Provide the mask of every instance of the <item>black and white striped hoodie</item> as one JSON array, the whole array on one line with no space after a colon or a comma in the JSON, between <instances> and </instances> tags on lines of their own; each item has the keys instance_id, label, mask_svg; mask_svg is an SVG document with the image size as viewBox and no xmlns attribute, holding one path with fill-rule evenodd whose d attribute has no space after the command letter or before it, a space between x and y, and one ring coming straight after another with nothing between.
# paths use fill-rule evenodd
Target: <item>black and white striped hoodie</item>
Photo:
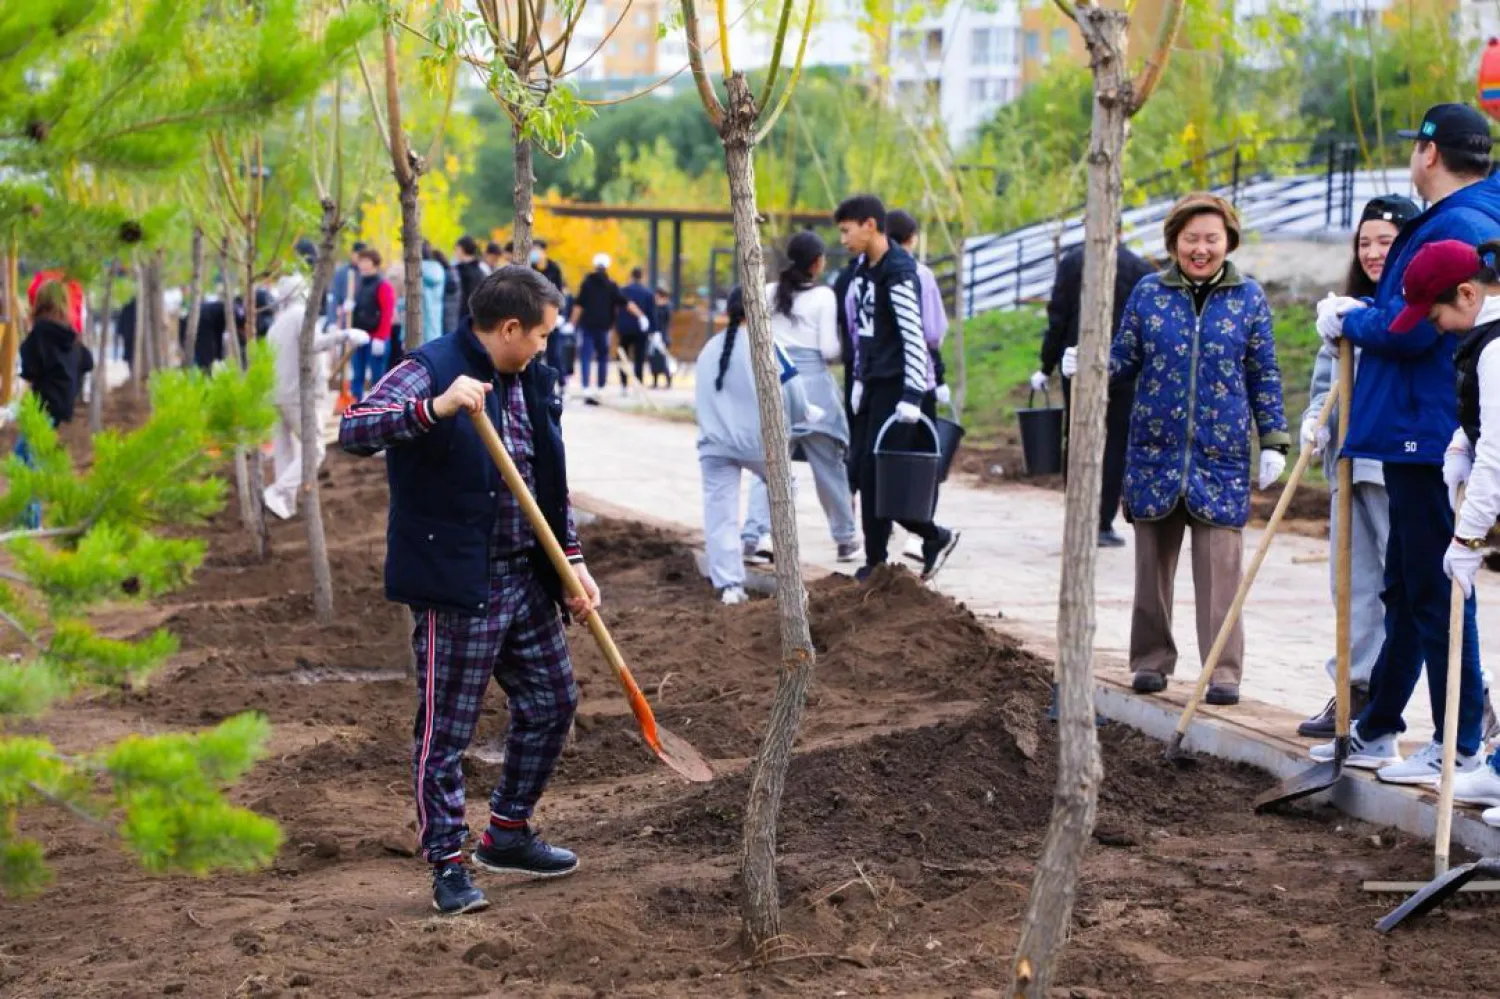
<instances>
[{"instance_id":1,"label":"black and white striped hoodie","mask_svg":"<svg viewBox=\"0 0 1500 999\"><path fill-rule=\"evenodd\" d=\"M921 293L916 262L906 250L893 243L877 264L872 265L866 260L856 271L851 287L855 308L854 324L858 335L857 379L865 383L899 381L902 385L902 400L919 406L927 390L929 360L921 313Z\"/></svg>"}]
</instances>

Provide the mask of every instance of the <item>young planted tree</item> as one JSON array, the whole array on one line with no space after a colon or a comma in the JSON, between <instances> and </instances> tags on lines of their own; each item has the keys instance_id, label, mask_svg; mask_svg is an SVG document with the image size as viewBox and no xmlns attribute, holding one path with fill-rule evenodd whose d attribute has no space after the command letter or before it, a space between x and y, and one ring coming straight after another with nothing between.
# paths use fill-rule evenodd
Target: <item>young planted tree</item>
<instances>
[{"instance_id":1,"label":"young planted tree","mask_svg":"<svg viewBox=\"0 0 1500 999\"><path fill-rule=\"evenodd\" d=\"M1067 937L1081 860L1093 826L1101 775L1094 722L1092 671L1098 512L1118 234L1122 192L1121 169L1127 122L1149 99L1164 69L1181 22L1184 0L1168 0L1153 49L1136 77L1126 76L1127 13L1096 4L1054 0L1077 24L1087 46L1094 78L1093 114L1088 157L1088 190L1085 229L1086 240L1077 370L1073 383L1068 476L1058 622L1059 760L1053 812L1030 894L1015 957L1011 994L1029 999L1046 999L1057 957Z\"/></svg>"},{"instance_id":2,"label":"young planted tree","mask_svg":"<svg viewBox=\"0 0 1500 999\"><path fill-rule=\"evenodd\" d=\"M793 745L799 728L815 664L801 564L791 483L789 439L765 293L765 275L755 191L754 152L790 99L799 77L816 3L809 0L802 36L791 72L776 99L776 90L790 20L791 0L785 0L761 97L758 102L743 71L733 71L727 28L726 0L715 0L727 101L721 102L705 67L694 0L682 0L682 15L692 75L705 110L719 134L724 147L736 245L737 269L743 295L765 453L771 510L782 653L770 718L754 765L744 821L742 856L742 917L748 945L758 957L770 957L781 945L779 900L775 862L777 819ZM774 101L774 108L763 122L761 110Z\"/></svg>"},{"instance_id":3,"label":"young planted tree","mask_svg":"<svg viewBox=\"0 0 1500 999\"><path fill-rule=\"evenodd\" d=\"M183 586L203 557L203 542L157 534L160 528L197 524L223 506L224 483L214 477L214 449L257 444L270 431L270 356L256 350L248 373L225 372L208 379L195 372L163 371L150 383L152 414L146 425L127 435L104 431L94 439L94 459L87 473L78 473L39 404L29 395L22 403L18 423L32 450L30 463L11 456L0 467L9 488L0 499L0 523L15 524L32 504L41 504L44 527L0 532L10 563L0 584L0 630L11 653L0 665L0 894L38 891L49 880L44 845L19 833L18 817L38 805L57 805L117 836L150 870L201 873L224 868L248 870L273 859L282 839L274 823L228 803L222 793L263 754L270 729L262 715L241 714L206 732L137 736L85 753L63 753L44 736L45 721L27 720L25 736L14 730L19 720L41 718L51 705L84 688L139 683L176 651L175 638L162 629L135 640L101 635L86 619L88 608L105 601L144 600Z\"/></svg>"}]
</instances>

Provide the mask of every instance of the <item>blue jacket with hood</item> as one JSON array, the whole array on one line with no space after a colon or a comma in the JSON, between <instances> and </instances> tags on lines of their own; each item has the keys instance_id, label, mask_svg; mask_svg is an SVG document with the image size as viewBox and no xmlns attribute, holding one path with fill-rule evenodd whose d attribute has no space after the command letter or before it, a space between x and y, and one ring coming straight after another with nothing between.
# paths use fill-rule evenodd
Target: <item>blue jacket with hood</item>
<instances>
[{"instance_id":1,"label":"blue jacket with hood","mask_svg":"<svg viewBox=\"0 0 1500 999\"><path fill-rule=\"evenodd\" d=\"M1445 337L1426 320L1408 334L1392 334L1388 327L1405 305L1402 289L1404 274L1415 252L1428 243L1451 238L1475 245L1500 237L1500 174L1463 188L1435 204L1405 226L1392 245L1371 306L1348 313L1343 320L1344 336L1362 349L1359 376L1355 383L1344 455L1395 463L1442 465L1444 451L1458 425L1455 394L1454 337Z\"/></svg>"}]
</instances>

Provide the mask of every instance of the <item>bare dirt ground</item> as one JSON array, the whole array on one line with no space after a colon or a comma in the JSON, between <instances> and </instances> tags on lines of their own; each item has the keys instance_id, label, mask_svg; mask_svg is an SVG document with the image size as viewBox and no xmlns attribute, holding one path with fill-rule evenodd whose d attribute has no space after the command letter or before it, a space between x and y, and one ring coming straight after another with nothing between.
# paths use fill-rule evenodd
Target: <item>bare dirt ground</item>
<instances>
[{"instance_id":1,"label":"bare dirt ground","mask_svg":"<svg viewBox=\"0 0 1500 999\"><path fill-rule=\"evenodd\" d=\"M495 906L475 916L444 920L430 912L427 867L415 857L409 772L412 702L401 613L380 597L386 497L382 462L331 455L323 477L340 621L327 629L312 624L301 522L273 525L274 561L254 563L228 512L210 528L211 555L193 586L159 605L114 617L123 630L164 623L182 636L182 653L148 689L89 695L28 726L77 751L130 731L202 726L242 710L264 711L276 726L271 754L234 793L237 800L281 821L288 844L269 871L199 880L143 875L108 837L55 810L28 812L21 827L44 841L57 881L38 899L0 901L0 997L343 996L988 996L1001 995L1050 805L1055 744L1042 715L1049 667L899 570L862 589L837 576L815 585L811 604L819 667L802 741L788 784L779 843L784 924L795 958L747 969L737 942L736 864L746 774L774 688L778 636L771 602L724 609L699 580L682 539L628 524L604 522L587 529L584 545L606 595L606 619L665 723L715 759L721 778L707 786L685 786L658 766L639 741L607 668L580 630L573 641L584 700L576 735L538 817L549 838L578 850L583 866L569 881L529 884L482 877ZM1184 770L1160 762L1160 746L1115 725L1103 731L1099 825L1083 873L1073 935L1057 975L1057 996L1196 999L1461 997L1494 994L1493 913L1465 906L1438 913L1387 940L1371 928L1389 903L1360 893L1362 877L1418 877L1431 866L1427 848L1311 805L1285 817L1253 817L1248 802L1269 782L1262 773L1206 761ZM472 824L481 824L505 718L503 697L493 689L468 769Z\"/></svg>"}]
</instances>

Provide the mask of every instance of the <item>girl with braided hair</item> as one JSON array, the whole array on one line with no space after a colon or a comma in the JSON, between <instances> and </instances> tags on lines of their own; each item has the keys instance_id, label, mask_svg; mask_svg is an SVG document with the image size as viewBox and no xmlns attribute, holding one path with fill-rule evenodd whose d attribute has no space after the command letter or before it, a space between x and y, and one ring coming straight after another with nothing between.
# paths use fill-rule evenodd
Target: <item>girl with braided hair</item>
<instances>
[{"instance_id":1,"label":"girl with braided hair","mask_svg":"<svg viewBox=\"0 0 1500 999\"><path fill-rule=\"evenodd\" d=\"M726 329L708 340L697 359L698 372L714 372L713 378L699 377L695 390L695 409L699 430L698 447L703 493L704 528L710 579L725 604L739 604L748 600L744 587L745 570L740 547L741 474L746 471L763 481L767 472L750 348L743 341L743 291L736 286L728 296ZM777 347L782 392L790 426L819 421L826 415L816 406L810 405L797 371L784 352Z\"/></svg>"}]
</instances>

